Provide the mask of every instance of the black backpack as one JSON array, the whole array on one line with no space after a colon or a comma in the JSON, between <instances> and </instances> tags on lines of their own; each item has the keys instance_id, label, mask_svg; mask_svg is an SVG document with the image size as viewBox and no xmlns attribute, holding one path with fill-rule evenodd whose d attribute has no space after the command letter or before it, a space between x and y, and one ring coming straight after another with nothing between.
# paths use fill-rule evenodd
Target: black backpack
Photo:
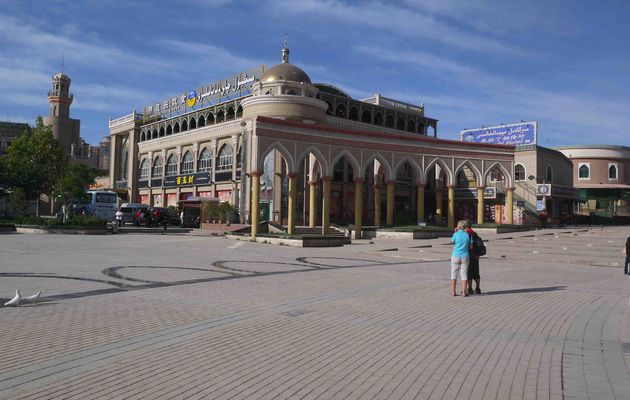
<instances>
[{"instance_id":1,"label":"black backpack","mask_svg":"<svg viewBox=\"0 0 630 400\"><path fill-rule=\"evenodd\" d=\"M486 248L483 240L477 233L473 233L473 249L474 253L478 256L484 256L486 253Z\"/></svg>"}]
</instances>

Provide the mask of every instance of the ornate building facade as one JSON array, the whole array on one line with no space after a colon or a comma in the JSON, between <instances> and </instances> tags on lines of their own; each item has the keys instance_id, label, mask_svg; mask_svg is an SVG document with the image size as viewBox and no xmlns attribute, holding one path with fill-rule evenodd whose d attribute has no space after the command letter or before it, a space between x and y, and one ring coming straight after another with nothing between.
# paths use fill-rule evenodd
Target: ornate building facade
<instances>
[{"instance_id":1,"label":"ornate building facade","mask_svg":"<svg viewBox=\"0 0 630 400\"><path fill-rule=\"evenodd\" d=\"M126 194L128 200L165 206L176 206L178 201L193 196L215 197L235 205L243 222L251 223L254 237L260 220L273 221L287 226L289 233L294 233L296 225L319 226L325 234L332 223L353 223L357 226L414 223L430 219L453 226L456 218L468 217L478 222L486 221L488 204L504 207L505 223L512 223L514 147L437 139L437 120L426 116L424 105L413 105L378 95L358 101L332 85L312 83L307 73L289 62L289 49L284 46L280 64L203 87L145 108L143 113L134 113L109 121L111 144L110 179L118 190ZM456 203L475 203L472 211L462 212ZM497 178L502 183L500 196L488 187L496 187Z\"/></svg>"}]
</instances>

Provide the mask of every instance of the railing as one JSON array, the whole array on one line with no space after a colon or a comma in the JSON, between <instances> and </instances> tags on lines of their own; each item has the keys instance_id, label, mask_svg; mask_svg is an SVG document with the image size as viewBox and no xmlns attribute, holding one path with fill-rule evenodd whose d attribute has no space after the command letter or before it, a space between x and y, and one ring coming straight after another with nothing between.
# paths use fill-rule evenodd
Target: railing
<instances>
[{"instance_id":1,"label":"railing","mask_svg":"<svg viewBox=\"0 0 630 400\"><path fill-rule=\"evenodd\" d=\"M52 96L59 97L63 97L60 92L52 91L50 91L46 94L50 97ZM66 97L73 99L73 93L68 93L68 95Z\"/></svg>"},{"instance_id":2,"label":"railing","mask_svg":"<svg viewBox=\"0 0 630 400\"><path fill-rule=\"evenodd\" d=\"M115 119L110 119L109 123L109 127L110 129L117 126L121 125L138 120L142 120L142 114L139 114L134 111L134 112L125 116Z\"/></svg>"}]
</instances>

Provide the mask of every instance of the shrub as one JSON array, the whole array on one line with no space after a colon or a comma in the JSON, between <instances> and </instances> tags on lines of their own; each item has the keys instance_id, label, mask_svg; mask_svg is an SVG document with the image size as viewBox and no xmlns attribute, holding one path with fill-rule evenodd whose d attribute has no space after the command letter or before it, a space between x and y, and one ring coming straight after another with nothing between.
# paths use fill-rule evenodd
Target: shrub
<instances>
[{"instance_id":1,"label":"shrub","mask_svg":"<svg viewBox=\"0 0 630 400\"><path fill-rule=\"evenodd\" d=\"M83 226L81 227L90 226L104 226L108 223L105 220L92 216L77 215L73 217L68 219L64 225L67 226Z\"/></svg>"}]
</instances>

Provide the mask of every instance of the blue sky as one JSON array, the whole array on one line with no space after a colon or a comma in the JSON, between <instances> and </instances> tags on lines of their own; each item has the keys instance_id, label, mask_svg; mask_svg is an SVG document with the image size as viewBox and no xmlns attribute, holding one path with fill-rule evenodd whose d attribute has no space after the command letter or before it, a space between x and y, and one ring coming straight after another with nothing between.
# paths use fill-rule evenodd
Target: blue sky
<instances>
[{"instance_id":1,"label":"blue sky","mask_svg":"<svg viewBox=\"0 0 630 400\"><path fill-rule=\"evenodd\" d=\"M364 98L376 92L415 104L425 103L427 116L439 119L438 136L457 140L461 129L532 120L539 120L539 144L546 146L576 144L630 144L630 15L630 2L486 0L368 1L308 0L246 1L212 0L159 2L91 0L76 1L48 0L44 1L0 0L0 119L33 123L37 115L48 114L47 96L51 76L60 71L62 53L65 58L65 71L72 79L71 89L75 97L70 116L81 119L81 135L93 144L108 132L107 121L154 102L263 64L271 66L279 62L284 32L288 32L291 62L303 68L314 82L326 82L344 89L354 98Z\"/></svg>"}]
</instances>

